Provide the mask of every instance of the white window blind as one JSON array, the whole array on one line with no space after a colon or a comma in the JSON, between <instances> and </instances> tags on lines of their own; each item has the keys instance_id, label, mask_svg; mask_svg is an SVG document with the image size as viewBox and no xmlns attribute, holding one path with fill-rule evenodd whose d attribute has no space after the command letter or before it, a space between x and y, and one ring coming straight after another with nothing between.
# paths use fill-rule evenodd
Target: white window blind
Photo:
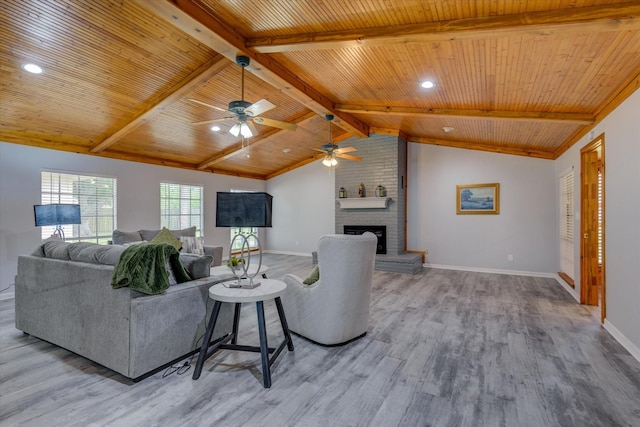
<instances>
[{"instance_id":1,"label":"white window blind","mask_svg":"<svg viewBox=\"0 0 640 427\"><path fill-rule=\"evenodd\" d=\"M197 236L202 236L203 218L203 187L171 183L160 183L161 225L162 226L172 230L178 230L195 226Z\"/></svg>"},{"instance_id":2,"label":"white window blind","mask_svg":"<svg viewBox=\"0 0 640 427\"><path fill-rule=\"evenodd\" d=\"M574 172L571 171L560 177L559 190L560 200L559 204L560 208L560 268L562 272L573 278L574 274L574 204L573 200L574 176Z\"/></svg>"},{"instance_id":3,"label":"white window blind","mask_svg":"<svg viewBox=\"0 0 640 427\"><path fill-rule=\"evenodd\" d=\"M598 173L598 235L598 264L601 266L603 262L603 199L603 179L602 172L599 168Z\"/></svg>"},{"instance_id":4,"label":"white window blind","mask_svg":"<svg viewBox=\"0 0 640 427\"><path fill-rule=\"evenodd\" d=\"M117 225L117 208L116 204L117 196L117 180L111 177L91 176L49 171L41 171L41 204L48 204L60 203L67 204L80 204L82 224L62 225L66 241L81 241L105 244L112 238L112 234ZM48 238L55 231L55 226L43 226L41 231L42 239Z\"/></svg>"}]
</instances>

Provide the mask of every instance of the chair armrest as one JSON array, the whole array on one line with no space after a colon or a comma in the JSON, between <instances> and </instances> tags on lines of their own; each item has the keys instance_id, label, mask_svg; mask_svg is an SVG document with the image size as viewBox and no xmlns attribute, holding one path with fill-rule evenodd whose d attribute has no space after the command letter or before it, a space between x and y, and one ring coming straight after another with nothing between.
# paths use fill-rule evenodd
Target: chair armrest
<instances>
[{"instance_id":1,"label":"chair armrest","mask_svg":"<svg viewBox=\"0 0 640 427\"><path fill-rule=\"evenodd\" d=\"M289 284L294 285L303 285L302 281L304 280L298 276L294 274L285 274L284 278L283 276L283 281L289 285Z\"/></svg>"},{"instance_id":2,"label":"chair armrest","mask_svg":"<svg viewBox=\"0 0 640 427\"><path fill-rule=\"evenodd\" d=\"M223 246L212 246L204 245L204 251L205 255L209 255L213 257L213 260L210 267L219 266L222 264Z\"/></svg>"},{"instance_id":3,"label":"chair armrest","mask_svg":"<svg viewBox=\"0 0 640 427\"><path fill-rule=\"evenodd\" d=\"M307 289L311 289L316 287L320 283L320 279L314 283L310 285L303 284L304 279L294 274L287 274L283 277L283 281L289 286Z\"/></svg>"}]
</instances>

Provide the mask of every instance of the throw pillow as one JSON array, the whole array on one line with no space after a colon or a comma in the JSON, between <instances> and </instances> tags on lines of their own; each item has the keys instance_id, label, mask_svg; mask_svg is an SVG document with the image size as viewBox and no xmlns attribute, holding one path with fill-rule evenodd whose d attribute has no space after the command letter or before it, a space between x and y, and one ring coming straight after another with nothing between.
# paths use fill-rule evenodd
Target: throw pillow
<instances>
[{"instance_id":1,"label":"throw pillow","mask_svg":"<svg viewBox=\"0 0 640 427\"><path fill-rule=\"evenodd\" d=\"M308 285L310 285L318 281L320 276L319 270L319 266L317 264L311 272L308 278L303 281L303 284Z\"/></svg>"},{"instance_id":2,"label":"throw pillow","mask_svg":"<svg viewBox=\"0 0 640 427\"><path fill-rule=\"evenodd\" d=\"M170 232L171 231L164 226L161 231L151 240L151 243L167 243L172 246L177 250L181 250L182 244L179 239L178 239Z\"/></svg>"},{"instance_id":3,"label":"throw pillow","mask_svg":"<svg viewBox=\"0 0 640 427\"><path fill-rule=\"evenodd\" d=\"M197 227L194 226L180 230L172 230L172 233L177 237L183 236L188 237L195 237L196 233L196 228Z\"/></svg>"},{"instance_id":4,"label":"throw pillow","mask_svg":"<svg viewBox=\"0 0 640 427\"><path fill-rule=\"evenodd\" d=\"M199 255L204 255L204 238L202 237L180 236L180 242L181 240L183 250L182 251L183 253L187 253Z\"/></svg>"},{"instance_id":5,"label":"throw pillow","mask_svg":"<svg viewBox=\"0 0 640 427\"><path fill-rule=\"evenodd\" d=\"M190 275L193 280L208 277L210 276L210 270L211 264L213 257L208 255L204 256L199 256L192 254L180 254L179 259L182 264L187 271Z\"/></svg>"}]
</instances>

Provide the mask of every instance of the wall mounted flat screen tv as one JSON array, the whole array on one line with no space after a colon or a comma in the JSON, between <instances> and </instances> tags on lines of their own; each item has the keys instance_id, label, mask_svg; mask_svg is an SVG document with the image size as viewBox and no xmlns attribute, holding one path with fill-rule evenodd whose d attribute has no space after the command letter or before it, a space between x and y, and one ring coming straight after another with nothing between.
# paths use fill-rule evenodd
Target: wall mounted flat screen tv
<instances>
[{"instance_id":1,"label":"wall mounted flat screen tv","mask_svg":"<svg viewBox=\"0 0 640 427\"><path fill-rule=\"evenodd\" d=\"M50 204L48 205L34 205L35 226L44 226L70 224L81 224L80 204Z\"/></svg>"},{"instance_id":2,"label":"wall mounted flat screen tv","mask_svg":"<svg viewBox=\"0 0 640 427\"><path fill-rule=\"evenodd\" d=\"M217 192L216 215L216 227L272 227L272 196L264 192Z\"/></svg>"}]
</instances>

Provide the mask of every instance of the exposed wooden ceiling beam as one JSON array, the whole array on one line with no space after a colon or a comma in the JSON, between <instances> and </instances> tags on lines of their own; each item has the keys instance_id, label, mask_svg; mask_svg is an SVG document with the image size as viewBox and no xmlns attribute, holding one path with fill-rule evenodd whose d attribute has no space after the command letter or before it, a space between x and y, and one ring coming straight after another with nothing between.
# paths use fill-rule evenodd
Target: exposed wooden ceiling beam
<instances>
[{"instance_id":1,"label":"exposed wooden ceiling beam","mask_svg":"<svg viewBox=\"0 0 640 427\"><path fill-rule=\"evenodd\" d=\"M513 147L499 146L486 143L461 141L437 139L433 138L409 137L407 142L435 145L483 151L532 157L546 159L554 159L554 153L549 151L521 149Z\"/></svg>"},{"instance_id":2,"label":"exposed wooden ceiling beam","mask_svg":"<svg viewBox=\"0 0 640 427\"><path fill-rule=\"evenodd\" d=\"M246 69L264 81L285 93L319 115L333 114L335 124L353 134L367 138L369 131L368 125L347 113L335 110L334 102L303 81L272 58L248 48L243 37L212 15L207 12L204 7L194 0L136 0L144 7L222 55L235 62L236 56L240 53L247 56L251 59L251 63Z\"/></svg>"},{"instance_id":3,"label":"exposed wooden ceiling beam","mask_svg":"<svg viewBox=\"0 0 640 427\"><path fill-rule=\"evenodd\" d=\"M326 156L322 153L318 153L311 156L277 171L270 174L264 177L265 180L268 180L303 166L316 161Z\"/></svg>"},{"instance_id":4,"label":"exposed wooden ceiling beam","mask_svg":"<svg viewBox=\"0 0 640 427\"><path fill-rule=\"evenodd\" d=\"M380 134L397 136L407 141L409 140L409 135L402 131L403 130L396 129L392 129L382 128L372 127L370 131L372 135L373 134Z\"/></svg>"},{"instance_id":5,"label":"exposed wooden ceiling beam","mask_svg":"<svg viewBox=\"0 0 640 427\"><path fill-rule=\"evenodd\" d=\"M241 141L228 147L209 159L201 163L196 168L200 170L205 169L213 165L221 162L233 156L244 148L246 147ZM287 132L289 131L273 128L254 139L249 140L247 146L256 147L265 143L271 138L283 132ZM301 124L316 116L316 112L308 111L303 114L291 119L285 121L290 123Z\"/></svg>"},{"instance_id":6,"label":"exposed wooden ceiling beam","mask_svg":"<svg viewBox=\"0 0 640 427\"><path fill-rule=\"evenodd\" d=\"M246 46L260 53L271 53L318 49L337 49L400 43L466 40L502 37L513 33L524 34L549 35L562 32L596 32L640 28L640 3L634 2L599 6L535 12L528 13L453 20L392 27L361 29L357 31L302 34L279 37L254 38L246 41Z\"/></svg>"},{"instance_id":7,"label":"exposed wooden ceiling beam","mask_svg":"<svg viewBox=\"0 0 640 427\"><path fill-rule=\"evenodd\" d=\"M203 84L230 64L224 56L216 55L201 66L180 82L172 87L154 104L148 106L144 111L131 121L116 132L90 149L91 153L99 153L116 143L125 136L142 124L148 121L161 112L167 107L178 101L194 89Z\"/></svg>"},{"instance_id":8,"label":"exposed wooden ceiling beam","mask_svg":"<svg viewBox=\"0 0 640 427\"><path fill-rule=\"evenodd\" d=\"M595 118L592 114L572 113L528 112L485 110L467 110L445 109L438 109L407 107L395 107L363 105L336 104L337 110L358 114L392 115L401 116L412 116L416 117L427 116L436 116L481 119L500 119L530 121L563 122L569 122L584 125L594 124Z\"/></svg>"}]
</instances>

